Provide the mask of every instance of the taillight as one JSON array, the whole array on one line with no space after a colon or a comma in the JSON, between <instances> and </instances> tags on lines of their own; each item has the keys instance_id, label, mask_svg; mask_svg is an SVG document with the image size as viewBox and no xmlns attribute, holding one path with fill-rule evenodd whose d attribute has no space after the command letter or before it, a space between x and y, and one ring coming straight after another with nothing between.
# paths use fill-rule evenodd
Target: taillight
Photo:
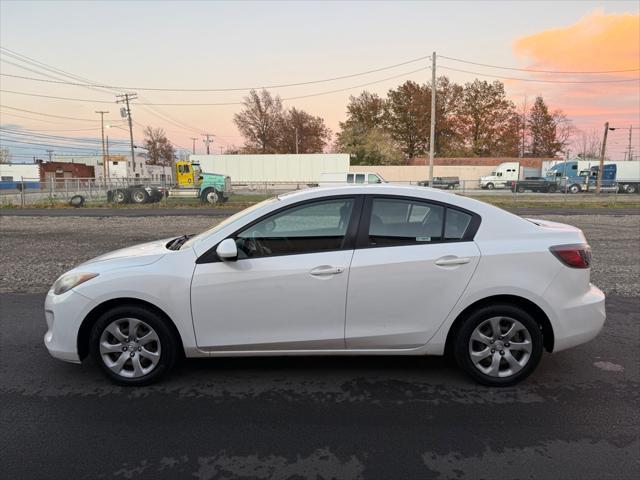
<instances>
[{"instance_id":1,"label":"taillight","mask_svg":"<svg viewBox=\"0 0 640 480\"><path fill-rule=\"evenodd\" d=\"M551 253L563 263L568 266L574 268L589 268L591 261L591 248L586 244L570 244L568 245L561 245L550 247Z\"/></svg>"}]
</instances>

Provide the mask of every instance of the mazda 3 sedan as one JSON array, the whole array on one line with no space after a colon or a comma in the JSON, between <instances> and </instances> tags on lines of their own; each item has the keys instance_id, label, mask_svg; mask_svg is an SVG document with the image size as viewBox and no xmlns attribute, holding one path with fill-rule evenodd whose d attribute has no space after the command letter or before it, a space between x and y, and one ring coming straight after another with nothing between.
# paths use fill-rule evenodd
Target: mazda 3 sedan
<instances>
[{"instance_id":1,"label":"mazda 3 sedan","mask_svg":"<svg viewBox=\"0 0 640 480\"><path fill-rule=\"evenodd\" d=\"M605 322L605 297L590 281L591 251L581 230L561 223L524 219L488 204L434 189L385 185L369 185L311 189L275 197L242 211L203 233L156 241L108 253L76 267L56 280L46 297L45 314L48 328L43 341L53 357L77 363L91 355L110 380L126 385L147 385L168 372L179 356L200 357L294 355L452 355L463 370L475 380L490 387L512 385L528 376L538 365L543 351L555 352L587 342L596 336Z\"/></svg>"}]
</instances>

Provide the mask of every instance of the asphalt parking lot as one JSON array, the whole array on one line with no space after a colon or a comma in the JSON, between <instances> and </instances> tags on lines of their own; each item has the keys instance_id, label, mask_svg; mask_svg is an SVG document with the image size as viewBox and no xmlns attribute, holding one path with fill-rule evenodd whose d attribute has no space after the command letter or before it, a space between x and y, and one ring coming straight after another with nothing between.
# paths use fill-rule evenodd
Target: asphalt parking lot
<instances>
[{"instance_id":1,"label":"asphalt parking lot","mask_svg":"<svg viewBox=\"0 0 640 480\"><path fill-rule=\"evenodd\" d=\"M0 217L2 268L0 279L0 460L3 478L261 478L362 478L425 479L516 478L613 479L636 478L640 475L640 279L640 216L586 215L575 216L547 215L542 218L573 224L584 230L595 252L592 280L608 293L608 321L598 339L572 350L544 356L539 369L520 386L504 389L478 387L444 359L411 357L218 359L183 361L164 383L131 390L108 383L90 361L78 367L51 359L41 343L45 327L42 311L44 293L55 277L75 264L109 250L147 240L200 231L220 218L199 216L108 218Z\"/></svg>"}]
</instances>

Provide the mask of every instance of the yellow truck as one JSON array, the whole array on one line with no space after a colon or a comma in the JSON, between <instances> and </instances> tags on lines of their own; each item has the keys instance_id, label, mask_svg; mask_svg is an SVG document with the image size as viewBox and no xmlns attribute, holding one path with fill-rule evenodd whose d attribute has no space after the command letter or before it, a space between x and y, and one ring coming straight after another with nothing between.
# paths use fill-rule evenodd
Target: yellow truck
<instances>
[{"instance_id":1,"label":"yellow truck","mask_svg":"<svg viewBox=\"0 0 640 480\"><path fill-rule=\"evenodd\" d=\"M140 184L107 191L108 201L118 204L134 203L138 204L158 202L165 196L183 198L198 198L204 203L214 204L225 203L228 199L231 190L230 177L219 174L202 172L199 164L186 161L176 161L174 172L175 184L165 191L162 187L147 186Z\"/></svg>"}]
</instances>

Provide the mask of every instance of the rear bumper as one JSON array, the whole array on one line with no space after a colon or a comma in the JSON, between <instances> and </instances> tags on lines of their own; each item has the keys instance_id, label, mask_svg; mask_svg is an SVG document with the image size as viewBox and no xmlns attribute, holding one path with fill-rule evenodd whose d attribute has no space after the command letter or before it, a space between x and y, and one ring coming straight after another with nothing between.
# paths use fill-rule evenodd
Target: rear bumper
<instances>
[{"instance_id":1,"label":"rear bumper","mask_svg":"<svg viewBox=\"0 0 640 480\"><path fill-rule=\"evenodd\" d=\"M556 317L552 322L554 333L554 352L560 351L569 348L588 342L597 336L602 329L606 319L605 296L603 292L594 285L590 285L589 289L584 295L559 309Z\"/></svg>"}]
</instances>

